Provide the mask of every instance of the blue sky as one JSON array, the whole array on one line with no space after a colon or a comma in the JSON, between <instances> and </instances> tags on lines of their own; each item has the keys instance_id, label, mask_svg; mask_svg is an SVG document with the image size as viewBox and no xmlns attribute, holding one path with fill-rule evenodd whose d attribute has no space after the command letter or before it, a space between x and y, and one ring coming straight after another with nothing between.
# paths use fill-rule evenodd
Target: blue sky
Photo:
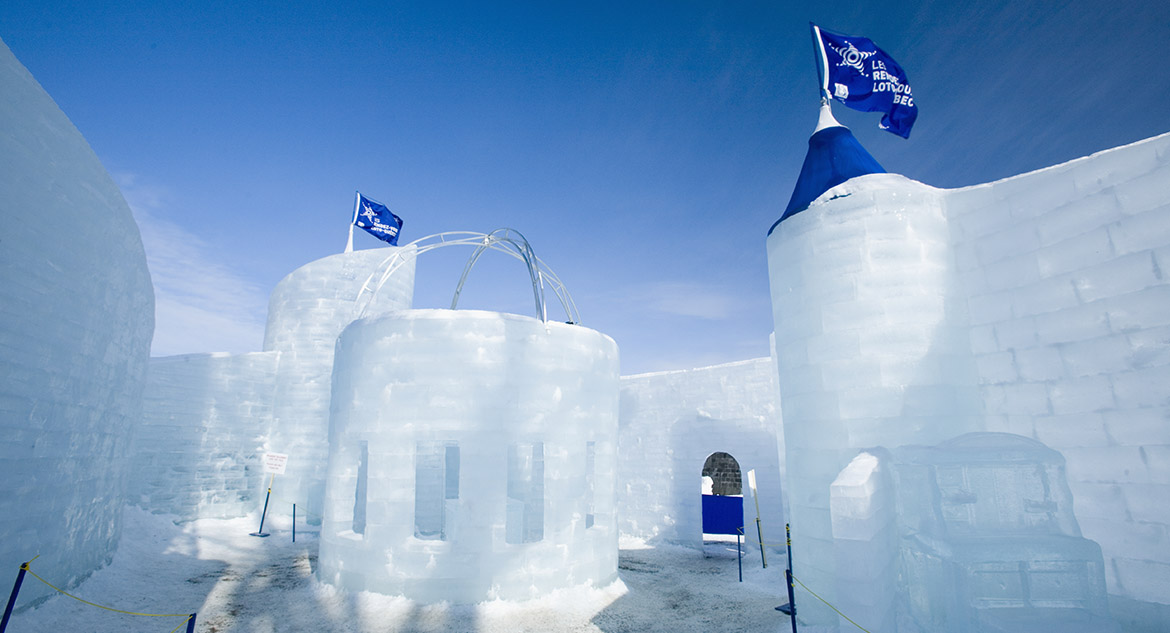
<instances>
[{"instance_id":1,"label":"blue sky","mask_svg":"<svg viewBox=\"0 0 1170 633\"><path fill-rule=\"evenodd\" d=\"M909 141L876 129L879 115L833 109L885 168L938 187L962 186L1002 178L1170 131L1170 74L1163 69L1170 37L1170 3L1114 1L831 2L413 3L71 2L8 0L0 5L0 36L84 134L131 203L143 233L159 303L154 354L259 350L269 291L292 269L343 249L355 188L385 203L404 218L403 242L442 231L519 229L571 291L585 323L618 340L624 374L700 366L767 355L771 322L764 239L791 193L817 113L817 88L808 21L839 32L870 37L906 69L921 111ZM526 273L516 261L502 256L483 260L462 295L460 306L532 313ZM446 307L469 251L441 248L419 261L415 306ZM357 248L377 247L376 239L358 234Z\"/></svg>"}]
</instances>

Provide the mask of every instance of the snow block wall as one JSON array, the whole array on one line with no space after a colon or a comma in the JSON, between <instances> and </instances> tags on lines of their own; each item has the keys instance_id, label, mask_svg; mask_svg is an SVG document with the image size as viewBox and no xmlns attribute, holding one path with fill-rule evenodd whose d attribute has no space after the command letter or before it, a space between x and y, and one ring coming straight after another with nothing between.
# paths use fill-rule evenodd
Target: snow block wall
<instances>
[{"instance_id":1,"label":"snow block wall","mask_svg":"<svg viewBox=\"0 0 1170 633\"><path fill-rule=\"evenodd\" d=\"M150 359L143 405L143 419L135 434L131 459L130 501L153 511L169 513L185 519L238 517L260 509L264 495L257 496L256 488L265 483L260 462L265 431L271 426L275 377L279 352L260 352L245 354L193 354Z\"/></svg>"},{"instance_id":2,"label":"snow block wall","mask_svg":"<svg viewBox=\"0 0 1170 633\"><path fill-rule=\"evenodd\" d=\"M617 571L617 529L614 502L618 400L618 349L612 339L584 327L492 312L465 310L410 310L354 321L338 340L333 383L326 510L321 533L318 578L341 588L400 595L426 602L448 601L462 603L535 597L560 587L611 582Z\"/></svg>"},{"instance_id":3,"label":"snow block wall","mask_svg":"<svg viewBox=\"0 0 1170 633\"><path fill-rule=\"evenodd\" d=\"M126 465L132 429L138 419L153 327L153 293L139 232L124 199L81 134L6 47L0 42L0 221L0 417L0 559L0 568L11 570L39 554L34 570L69 587L109 561L120 537L126 480ZM47 586L25 583L19 604L47 595Z\"/></svg>"},{"instance_id":4,"label":"snow block wall","mask_svg":"<svg viewBox=\"0 0 1170 633\"><path fill-rule=\"evenodd\" d=\"M978 367L988 430L1013 432L1039 440L1064 454L1078 522L1084 534L1103 548L1108 592L1131 599L1170 605L1170 472L1170 134L1161 136L1018 177L951 192L947 202L956 259L970 306L970 345Z\"/></svg>"},{"instance_id":5,"label":"snow block wall","mask_svg":"<svg viewBox=\"0 0 1170 633\"><path fill-rule=\"evenodd\" d=\"M832 543L818 535L832 534L826 511L830 482L858 449L877 445L933 444L969 430L1006 431L1038 440L1064 454L1076 517L1086 537L1102 545L1109 594L1124 600L1170 605L1170 471L1170 291L1165 271L1170 264L1170 134L1039 171L975 187L940 191L895 175L861 176L828 191L806 211L782 222L767 239L785 436L798 574L823 586L831 586Z\"/></svg>"},{"instance_id":6,"label":"snow block wall","mask_svg":"<svg viewBox=\"0 0 1170 633\"><path fill-rule=\"evenodd\" d=\"M263 351L279 352L280 360L276 377L271 427L266 429L268 440L263 450L289 455L286 473L280 477L281 495L305 509L314 522L320 516L328 454L327 434L329 419L330 383L333 367L334 346L342 330L359 315L358 295L377 270L392 255L405 256L405 262L379 291L367 314L410 308L412 300L414 277L413 247L387 247L340 254L319 259L293 271L278 284L271 295Z\"/></svg>"},{"instance_id":7,"label":"snow block wall","mask_svg":"<svg viewBox=\"0 0 1170 633\"><path fill-rule=\"evenodd\" d=\"M691 370L663 372L623 377L621 381L621 407L618 444L617 499L620 532L634 536L698 546L702 541L701 480L704 461L714 452L726 452L736 459L742 472L746 527L755 524L754 508L746 482L746 472L755 468L766 542L784 543L784 521L782 477L782 438L778 438L779 419L774 364L769 357Z\"/></svg>"}]
</instances>

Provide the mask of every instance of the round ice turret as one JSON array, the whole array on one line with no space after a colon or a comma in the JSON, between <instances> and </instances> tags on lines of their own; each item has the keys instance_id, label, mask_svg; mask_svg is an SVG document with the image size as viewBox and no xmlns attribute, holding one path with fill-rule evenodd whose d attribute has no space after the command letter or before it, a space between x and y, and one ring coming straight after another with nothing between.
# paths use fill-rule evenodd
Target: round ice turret
<instances>
[{"instance_id":1,"label":"round ice turret","mask_svg":"<svg viewBox=\"0 0 1170 633\"><path fill-rule=\"evenodd\" d=\"M328 450L327 435L329 419L330 385L335 344L342 330L360 314L359 295L384 262L394 254L407 255L402 266L386 281L367 310L367 314L409 308L412 300L414 273L413 247L388 247L337 254L314 261L293 271L279 283L271 294L264 346L264 351L279 351L271 429L265 449L289 455L286 472L277 482L277 496L304 505L312 522L320 515Z\"/></svg>"},{"instance_id":2,"label":"round ice turret","mask_svg":"<svg viewBox=\"0 0 1170 633\"><path fill-rule=\"evenodd\" d=\"M288 274L274 289L270 297L263 351L291 352L295 356L332 355L336 340L345 326L358 317L362 307L356 300L364 285L373 285L378 279L376 273L382 264L396 254L403 259L402 267L386 280L366 314L372 314L410 308L414 282L413 246L361 250L329 256L309 263Z\"/></svg>"},{"instance_id":3,"label":"round ice turret","mask_svg":"<svg viewBox=\"0 0 1170 633\"><path fill-rule=\"evenodd\" d=\"M120 536L129 442L138 418L154 323L154 299L141 236L125 200L81 134L2 42L0 46L0 426L0 569L11 570L40 553L33 570L68 587L110 560ZM53 592L47 586L26 581L20 595L20 606Z\"/></svg>"},{"instance_id":4,"label":"round ice turret","mask_svg":"<svg viewBox=\"0 0 1170 633\"><path fill-rule=\"evenodd\" d=\"M606 583L617 576L617 535L614 511L618 401L618 351L613 339L584 327L495 312L432 309L404 311L355 321L339 338L335 362L326 504L321 536L319 578L344 589L403 595L421 601L475 602L495 598L529 598L563 586Z\"/></svg>"},{"instance_id":5,"label":"round ice turret","mask_svg":"<svg viewBox=\"0 0 1170 633\"><path fill-rule=\"evenodd\" d=\"M977 428L982 408L969 347L965 296L960 293L941 191L896 174L873 174L855 177L822 193L808 208L777 223L767 240L768 258L792 520L796 571L810 586L833 587L834 564L829 509L830 484L861 447L933 444Z\"/></svg>"}]
</instances>

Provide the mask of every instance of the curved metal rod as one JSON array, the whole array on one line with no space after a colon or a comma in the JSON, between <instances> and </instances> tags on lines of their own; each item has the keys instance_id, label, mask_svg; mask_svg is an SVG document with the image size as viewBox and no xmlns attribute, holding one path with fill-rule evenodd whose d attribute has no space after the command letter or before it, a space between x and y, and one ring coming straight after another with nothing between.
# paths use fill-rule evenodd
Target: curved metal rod
<instances>
[{"instance_id":1,"label":"curved metal rod","mask_svg":"<svg viewBox=\"0 0 1170 633\"><path fill-rule=\"evenodd\" d=\"M503 228L498 229L487 235L468 260L457 286L451 304L451 309L456 309L462 289L472 269L482 255L488 248L500 243L506 244L514 248L527 267L533 287L534 299L538 317L543 321L547 321L547 311L545 307L543 280L535 255L529 243L523 235L512 229ZM509 234L515 234L518 239L511 238ZM499 233L503 233L503 237L498 237ZM502 249L505 253L508 249Z\"/></svg>"},{"instance_id":2,"label":"curved metal rod","mask_svg":"<svg viewBox=\"0 0 1170 633\"><path fill-rule=\"evenodd\" d=\"M394 273L406 263L431 250L448 246L475 246L476 251L466 266L453 300L454 307L471 268L486 249L504 253L525 263L529 270L537 303L537 315L543 321L547 321L547 312L544 301L544 284L546 280L557 297L569 323L580 323L580 317L575 304L567 289L552 270L533 251L525 238L518 231L502 228L487 234L463 231L447 232L426 236L396 249L377 266L366 279L354 300L354 318L363 318L376 298L377 294ZM496 237L501 231L504 237Z\"/></svg>"}]
</instances>

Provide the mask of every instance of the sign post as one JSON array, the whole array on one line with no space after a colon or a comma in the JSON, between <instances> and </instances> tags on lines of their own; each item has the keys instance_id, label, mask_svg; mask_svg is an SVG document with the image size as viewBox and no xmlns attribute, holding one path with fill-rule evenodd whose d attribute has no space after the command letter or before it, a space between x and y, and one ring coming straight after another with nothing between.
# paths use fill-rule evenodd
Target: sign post
<instances>
[{"instance_id":1,"label":"sign post","mask_svg":"<svg viewBox=\"0 0 1170 633\"><path fill-rule=\"evenodd\" d=\"M258 537L267 537L269 534L263 532L263 527L265 519L275 475L278 474L284 474L286 467L288 458L288 454L272 453L265 453L263 458L264 468L264 472L270 474L270 481L267 490L259 528L256 532L250 533L250 535Z\"/></svg>"}]
</instances>

